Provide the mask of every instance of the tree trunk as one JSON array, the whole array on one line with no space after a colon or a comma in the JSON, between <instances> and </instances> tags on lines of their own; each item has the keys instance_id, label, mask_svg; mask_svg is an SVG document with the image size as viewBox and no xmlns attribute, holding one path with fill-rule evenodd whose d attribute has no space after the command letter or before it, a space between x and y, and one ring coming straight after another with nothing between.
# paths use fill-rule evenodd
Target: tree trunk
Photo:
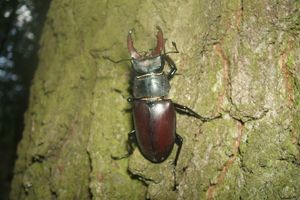
<instances>
[{"instance_id":1,"label":"tree trunk","mask_svg":"<svg viewBox=\"0 0 300 200\"><path fill-rule=\"evenodd\" d=\"M300 25L299 1L294 0L276 1L257 0L253 1L207 1L203 0L153 1L107 1L53 0L51 4L40 44L42 48L39 53L39 66L32 85L29 109L26 114L26 125L21 143L18 148L18 156L10 199L160 199L300 199L300 158L299 154L300 106L299 84L300 76ZM115 64L102 56L109 56L117 60L129 57L126 47L126 36L129 29L134 28L134 37L135 45L138 50L147 50L155 45L156 24L162 27L166 40L166 51L172 50L171 41L175 41L180 53L170 55L178 66L178 75L172 79L170 97L175 102L188 106L203 116L209 117L221 115L220 118L204 122L191 117L177 115L177 131L184 139L183 147L175 171L171 163L175 156L175 148L168 160L160 164L153 164L143 158L138 149L128 159L114 160L110 157L126 154L127 133L133 129L131 113L127 111L131 105L125 100L129 96L130 62Z\"/></svg>"}]
</instances>

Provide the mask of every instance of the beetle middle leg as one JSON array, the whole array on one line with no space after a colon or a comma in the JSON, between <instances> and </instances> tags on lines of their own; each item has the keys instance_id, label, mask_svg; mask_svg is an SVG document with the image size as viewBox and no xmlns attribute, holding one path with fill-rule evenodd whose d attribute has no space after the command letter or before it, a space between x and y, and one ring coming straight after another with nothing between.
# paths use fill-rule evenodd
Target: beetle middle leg
<instances>
[{"instance_id":1,"label":"beetle middle leg","mask_svg":"<svg viewBox=\"0 0 300 200\"><path fill-rule=\"evenodd\" d=\"M137 131L133 130L128 134L127 147L127 152L128 150L127 154L126 154L122 156L111 156L112 159L117 160L123 159L129 157L133 152L135 148L134 148L133 144L136 144L136 137L135 132Z\"/></svg>"}]
</instances>

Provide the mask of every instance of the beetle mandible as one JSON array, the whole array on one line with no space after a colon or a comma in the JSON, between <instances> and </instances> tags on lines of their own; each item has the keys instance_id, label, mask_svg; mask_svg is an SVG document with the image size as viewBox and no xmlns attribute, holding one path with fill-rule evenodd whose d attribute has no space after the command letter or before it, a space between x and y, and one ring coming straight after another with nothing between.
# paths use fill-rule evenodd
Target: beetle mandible
<instances>
[{"instance_id":1,"label":"beetle mandible","mask_svg":"<svg viewBox=\"0 0 300 200\"><path fill-rule=\"evenodd\" d=\"M176 44L172 41L175 51L165 53L163 33L159 26L158 28L157 36L157 43L155 48L150 52L141 55L134 47L132 37L132 31L129 31L127 38L127 47L131 57L132 70L134 75L133 80L133 97L128 99L132 104L134 127L135 129L130 132L128 136L128 154L120 157L113 157L113 159L121 159L127 157L133 153L134 148L132 144L136 143L144 157L154 163L160 163L167 159L171 153L175 143L178 146L176 155L173 163L176 167L183 142L182 138L176 131L176 118L175 111L195 117L203 121L209 120L207 118L203 117L187 107L173 102L167 97L170 89L169 81L173 78L177 69L175 63L167 54L172 53L180 53L177 49ZM165 61L171 69L166 75L164 72ZM121 61L112 61L117 63Z\"/></svg>"}]
</instances>

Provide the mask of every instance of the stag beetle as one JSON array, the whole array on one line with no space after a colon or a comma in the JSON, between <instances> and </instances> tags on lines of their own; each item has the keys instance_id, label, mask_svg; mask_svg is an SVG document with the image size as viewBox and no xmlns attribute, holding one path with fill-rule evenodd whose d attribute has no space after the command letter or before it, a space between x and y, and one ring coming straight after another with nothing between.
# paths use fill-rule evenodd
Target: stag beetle
<instances>
[{"instance_id":1,"label":"stag beetle","mask_svg":"<svg viewBox=\"0 0 300 200\"><path fill-rule=\"evenodd\" d=\"M203 117L198 114L189 108L185 106L172 102L172 100L167 98L170 88L169 82L174 76L177 69L175 63L167 54L172 53L179 53L175 43L172 41L175 51L165 53L163 33L159 26L158 28L157 36L157 43L155 48L150 52L141 55L134 47L132 37L132 31L129 32L127 38L127 44L128 50L131 56L131 62L134 75L133 82L133 98L129 98L128 101L132 103L134 127L135 129L130 132L128 136L128 152L126 155L119 157L112 156L113 159L121 159L127 157L133 153L134 148L132 144L135 143L139 147L140 151L145 158L154 163L160 163L167 159L171 153L174 145L174 143L178 146L176 155L173 163L175 167L182 147L183 139L176 131L176 118L175 111L195 117L205 122L208 118ZM163 72L166 61L171 70L166 74ZM124 60L116 61L110 60L116 63Z\"/></svg>"}]
</instances>

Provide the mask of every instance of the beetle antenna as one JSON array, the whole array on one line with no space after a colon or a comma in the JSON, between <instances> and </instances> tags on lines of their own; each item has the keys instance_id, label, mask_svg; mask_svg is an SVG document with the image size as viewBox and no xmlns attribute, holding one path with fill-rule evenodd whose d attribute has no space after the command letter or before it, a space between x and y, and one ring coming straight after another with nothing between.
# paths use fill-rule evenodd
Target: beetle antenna
<instances>
[{"instance_id":1,"label":"beetle antenna","mask_svg":"<svg viewBox=\"0 0 300 200\"><path fill-rule=\"evenodd\" d=\"M175 42L172 42L172 44L175 49L175 51L164 52L165 56L166 54L175 53L179 53L178 48L177 50L177 46Z\"/></svg>"},{"instance_id":2,"label":"beetle antenna","mask_svg":"<svg viewBox=\"0 0 300 200\"><path fill-rule=\"evenodd\" d=\"M126 61L130 61L133 59L129 58L131 59L124 59L118 60L116 61L112 59L108 56L103 56L103 59L106 59L114 63L118 63Z\"/></svg>"}]
</instances>

